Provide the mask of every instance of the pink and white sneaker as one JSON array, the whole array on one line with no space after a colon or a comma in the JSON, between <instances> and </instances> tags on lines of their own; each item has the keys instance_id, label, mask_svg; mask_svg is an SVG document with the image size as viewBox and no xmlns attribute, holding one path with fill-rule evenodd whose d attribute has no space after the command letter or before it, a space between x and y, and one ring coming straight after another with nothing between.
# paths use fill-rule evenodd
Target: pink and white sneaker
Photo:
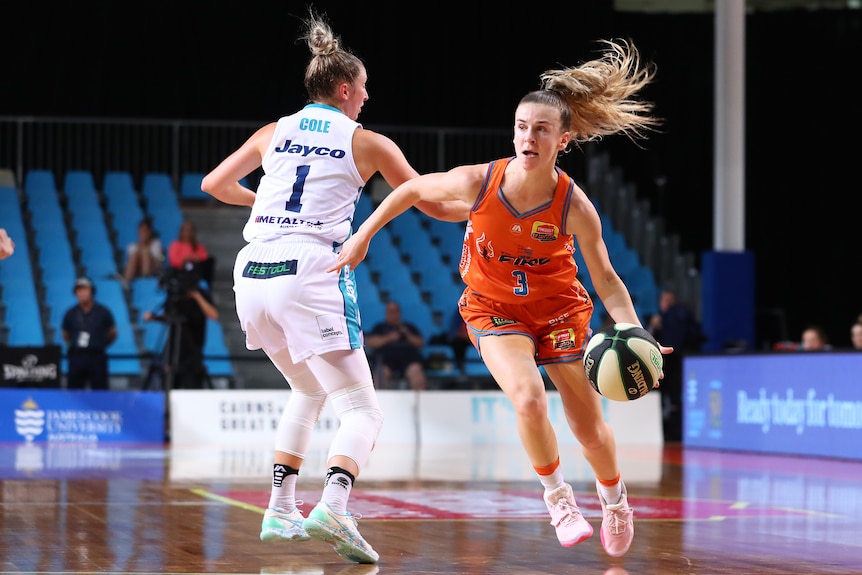
<instances>
[{"instance_id":1,"label":"pink and white sneaker","mask_svg":"<svg viewBox=\"0 0 862 575\"><path fill-rule=\"evenodd\" d=\"M627 501L627 491L625 485L621 483L622 492L619 502L615 504L608 504L602 496L597 479L597 489L603 512L603 516L600 535L603 547L608 555L612 557L621 557L627 552L632 542L634 533L633 512Z\"/></svg>"},{"instance_id":2,"label":"pink and white sneaker","mask_svg":"<svg viewBox=\"0 0 862 575\"><path fill-rule=\"evenodd\" d=\"M551 523L555 528L558 539L563 547L569 547L577 544L589 538L593 533L593 527L583 517L575 501L572 488L568 483L544 495L544 499L551 517Z\"/></svg>"}]
</instances>

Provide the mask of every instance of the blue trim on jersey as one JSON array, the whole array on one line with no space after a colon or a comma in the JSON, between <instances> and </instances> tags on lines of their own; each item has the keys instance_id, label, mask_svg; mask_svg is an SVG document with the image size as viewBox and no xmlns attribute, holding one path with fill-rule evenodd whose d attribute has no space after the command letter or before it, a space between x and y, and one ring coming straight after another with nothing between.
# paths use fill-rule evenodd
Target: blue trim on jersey
<instances>
[{"instance_id":1,"label":"blue trim on jersey","mask_svg":"<svg viewBox=\"0 0 862 575\"><path fill-rule=\"evenodd\" d=\"M325 104L315 103L311 103L306 105L303 109L316 108L321 108L326 109L343 114L345 113L342 110Z\"/></svg>"},{"instance_id":2,"label":"blue trim on jersey","mask_svg":"<svg viewBox=\"0 0 862 575\"><path fill-rule=\"evenodd\" d=\"M344 305L344 314L346 319L347 329L351 349L362 349L362 334L360 325L358 301L358 293L355 273L346 265L339 273L339 288L342 294Z\"/></svg>"}]
</instances>

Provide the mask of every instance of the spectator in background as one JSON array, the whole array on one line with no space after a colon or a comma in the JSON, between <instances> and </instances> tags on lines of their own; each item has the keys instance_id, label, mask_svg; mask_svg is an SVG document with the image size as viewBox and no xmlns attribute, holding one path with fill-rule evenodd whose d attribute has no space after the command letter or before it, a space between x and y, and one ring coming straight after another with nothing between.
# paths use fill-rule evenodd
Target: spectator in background
<instances>
[{"instance_id":1,"label":"spectator in background","mask_svg":"<svg viewBox=\"0 0 862 575\"><path fill-rule=\"evenodd\" d=\"M375 366L375 378L378 388L384 389L389 388L393 378L405 377L412 390L423 390L427 387L421 348L425 345L424 338L416 326L411 323L403 321L400 306L397 302L391 301L387 303L384 321L375 325L365 339L365 343L373 352L373 362Z\"/></svg>"},{"instance_id":2,"label":"spectator in background","mask_svg":"<svg viewBox=\"0 0 862 575\"><path fill-rule=\"evenodd\" d=\"M169 244L168 253L168 268L175 270L183 270L187 272L193 272L209 286L213 285L215 260L208 253L204 245L198 240L196 227L192 221L185 219L181 225L178 238Z\"/></svg>"},{"instance_id":3,"label":"spectator in background","mask_svg":"<svg viewBox=\"0 0 862 575\"><path fill-rule=\"evenodd\" d=\"M827 351L832 349L828 336L825 331L821 326L812 324L805 328L802 333L800 348L804 351Z\"/></svg>"},{"instance_id":4,"label":"spectator in background","mask_svg":"<svg viewBox=\"0 0 862 575\"><path fill-rule=\"evenodd\" d=\"M180 228L178 239L174 240L169 246L168 253L168 262L170 267L177 269L181 269L185 267L189 264L194 267L201 264L210 258L204 245L198 241L197 236L196 228L193 222L189 220L184 220Z\"/></svg>"},{"instance_id":5,"label":"spectator in background","mask_svg":"<svg viewBox=\"0 0 862 575\"><path fill-rule=\"evenodd\" d=\"M663 369L664 377L661 381L663 428L665 441L674 442L682 441L683 403L682 399L683 379L683 358L686 352L700 352L704 338L700 325L689 307L678 301L674 291L666 289L659 294L659 312L650 318L648 328L654 337L664 345L674 347L675 353L663 356L664 362Z\"/></svg>"},{"instance_id":6,"label":"spectator in background","mask_svg":"<svg viewBox=\"0 0 862 575\"><path fill-rule=\"evenodd\" d=\"M138 241L127 245L127 259L124 273L124 277L127 287L135 278L157 276L161 270L163 264L164 256L162 243L155 233L149 219L143 219L138 226Z\"/></svg>"},{"instance_id":7,"label":"spectator in background","mask_svg":"<svg viewBox=\"0 0 862 575\"><path fill-rule=\"evenodd\" d=\"M862 321L858 321L851 326L851 343L854 350L862 351Z\"/></svg>"},{"instance_id":8,"label":"spectator in background","mask_svg":"<svg viewBox=\"0 0 862 575\"><path fill-rule=\"evenodd\" d=\"M5 228L0 228L0 260L4 259L10 256L14 253L14 242L8 235Z\"/></svg>"},{"instance_id":9,"label":"spectator in background","mask_svg":"<svg viewBox=\"0 0 862 575\"><path fill-rule=\"evenodd\" d=\"M118 333L114 317L110 309L94 300L95 286L89 278L79 277L74 284L74 293L79 303L67 310L62 322L62 336L67 346L68 366L67 389L85 389L89 383L90 390L109 390L109 378L107 348L116 340Z\"/></svg>"}]
</instances>

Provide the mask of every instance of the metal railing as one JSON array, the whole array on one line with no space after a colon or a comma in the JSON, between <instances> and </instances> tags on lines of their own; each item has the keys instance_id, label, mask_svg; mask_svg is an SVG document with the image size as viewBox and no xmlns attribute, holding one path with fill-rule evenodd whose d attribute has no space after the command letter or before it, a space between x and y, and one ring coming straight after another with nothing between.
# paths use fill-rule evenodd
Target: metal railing
<instances>
[{"instance_id":1,"label":"metal railing","mask_svg":"<svg viewBox=\"0 0 862 575\"><path fill-rule=\"evenodd\" d=\"M201 121L92 118L13 117L0 116L0 167L14 170L20 188L27 172L34 169L52 170L58 178L70 170L90 170L99 184L107 171L127 171L131 174L138 187L145 173L156 172L170 174L176 187L182 174L189 172L206 173L238 147L263 124L246 121ZM457 165L483 162L512 154L512 134L510 129L397 126L367 126L388 136L401 147L410 163L421 173L446 170ZM249 183L254 186L260 174L252 174ZM567 169L577 169L567 164Z\"/></svg>"}]
</instances>

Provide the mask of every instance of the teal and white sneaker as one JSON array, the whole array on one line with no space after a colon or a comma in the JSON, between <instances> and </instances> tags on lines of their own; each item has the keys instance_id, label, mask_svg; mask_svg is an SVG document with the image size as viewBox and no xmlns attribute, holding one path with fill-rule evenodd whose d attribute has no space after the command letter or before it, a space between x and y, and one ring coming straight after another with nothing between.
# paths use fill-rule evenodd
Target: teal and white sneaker
<instances>
[{"instance_id":1,"label":"teal and white sneaker","mask_svg":"<svg viewBox=\"0 0 862 575\"><path fill-rule=\"evenodd\" d=\"M265 512L261 528L260 539L265 542L278 541L308 541L310 537L303 527L303 522L304 518L298 507L294 507L291 511L286 513L269 508ZM301 506L301 500L296 503Z\"/></svg>"},{"instance_id":2,"label":"teal and white sneaker","mask_svg":"<svg viewBox=\"0 0 862 575\"><path fill-rule=\"evenodd\" d=\"M361 516L355 516L349 513L342 515L336 513L325 503L320 501L303 522L302 527L312 538L332 544L333 548L339 556L357 563L377 563L379 555L361 536L357 528L357 520Z\"/></svg>"}]
</instances>

